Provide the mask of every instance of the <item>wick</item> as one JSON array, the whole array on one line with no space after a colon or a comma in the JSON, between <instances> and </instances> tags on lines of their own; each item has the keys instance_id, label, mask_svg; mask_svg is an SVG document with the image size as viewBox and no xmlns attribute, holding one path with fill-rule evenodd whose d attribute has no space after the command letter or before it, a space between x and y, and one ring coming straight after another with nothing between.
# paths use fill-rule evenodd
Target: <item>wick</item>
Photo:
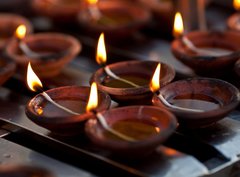
<instances>
[{"instance_id":1,"label":"wick","mask_svg":"<svg viewBox=\"0 0 240 177\"><path fill-rule=\"evenodd\" d=\"M132 142L136 142L137 140L133 138L119 132L111 128L107 123L104 117L101 113L96 113L96 116L103 127L105 129L114 135L126 141Z\"/></svg>"},{"instance_id":2,"label":"wick","mask_svg":"<svg viewBox=\"0 0 240 177\"><path fill-rule=\"evenodd\" d=\"M191 50L202 55L207 55L214 56L219 55L219 53L211 51L204 49L199 48L194 45L185 35L182 39L182 42Z\"/></svg>"},{"instance_id":3,"label":"wick","mask_svg":"<svg viewBox=\"0 0 240 177\"><path fill-rule=\"evenodd\" d=\"M183 111L195 112L199 113L204 112L203 110L195 109L185 108L173 105L168 102L161 94L160 92L158 95L159 99L163 102L163 104L171 108L176 109Z\"/></svg>"},{"instance_id":4,"label":"wick","mask_svg":"<svg viewBox=\"0 0 240 177\"><path fill-rule=\"evenodd\" d=\"M42 92L42 94L46 100L47 100L57 107L71 114L75 115L79 115L79 113L73 111L59 104L53 100L52 99L46 92Z\"/></svg>"},{"instance_id":5,"label":"wick","mask_svg":"<svg viewBox=\"0 0 240 177\"><path fill-rule=\"evenodd\" d=\"M98 21L101 17L102 15L99 9L96 5L89 5L89 9L88 7L90 15L95 21Z\"/></svg>"},{"instance_id":6,"label":"wick","mask_svg":"<svg viewBox=\"0 0 240 177\"><path fill-rule=\"evenodd\" d=\"M34 59L38 59L36 58L43 59L51 59L60 57L66 54L66 51L65 50L60 52L57 54L40 54L36 52L35 52L29 48L27 44L21 40L19 43L19 46L21 50L25 55Z\"/></svg>"},{"instance_id":7,"label":"wick","mask_svg":"<svg viewBox=\"0 0 240 177\"><path fill-rule=\"evenodd\" d=\"M140 85L138 85L128 80L122 78L116 75L116 74L111 71L111 69L107 66L105 66L104 69L107 74L108 75L113 78L120 81L124 82L134 87L140 87Z\"/></svg>"}]
</instances>

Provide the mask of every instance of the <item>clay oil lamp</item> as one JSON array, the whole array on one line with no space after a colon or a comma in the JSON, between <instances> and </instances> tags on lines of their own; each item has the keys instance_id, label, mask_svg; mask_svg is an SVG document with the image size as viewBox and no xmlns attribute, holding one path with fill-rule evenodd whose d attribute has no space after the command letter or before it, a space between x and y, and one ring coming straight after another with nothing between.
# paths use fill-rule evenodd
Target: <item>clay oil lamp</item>
<instances>
[{"instance_id":1,"label":"clay oil lamp","mask_svg":"<svg viewBox=\"0 0 240 177\"><path fill-rule=\"evenodd\" d=\"M107 59L106 54L103 35L101 35L99 39L97 50L97 54L96 59L99 64L103 66L103 67L95 72L92 77L90 82L96 82L99 89L106 92L110 95L112 99L121 104L151 104L151 100L152 94L148 86L153 72L158 62L152 61L128 61L120 62L112 64L106 66L105 64ZM163 86L167 84L173 80L175 75L175 72L173 68L167 65L162 63L161 78L161 83Z\"/></svg>"},{"instance_id":2,"label":"clay oil lamp","mask_svg":"<svg viewBox=\"0 0 240 177\"><path fill-rule=\"evenodd\" d=\"M187 34L183 36L183 25L182 21L177 21L182 18L176 18L180 16L179 13L176 17L174 28L174 34L176 38L172 43L171 48L173 53L175 57L185 64L193 69L196 73L200 75L215 76L223 75L227 73L232 70L235 62L240 56L240 36L237 32L229 31L222 32L218 31L194 31Z\"/></svg>"},{"instance_id":3,"label":"clay oil lamp","mask_svg":"<svg viewBox=\"0 0 240 177\"><path fill-rule=\"evenodd\" d=\"M1 165L0 168L0 176L5 177L56 177L51 172L43 168L34 166L20 165Z\"/></svg>"},{"instance_id":4,"label":"clay oil lamp","mask_svg":"<svg viewBox=\"0 0 240 177\"><path fill-rule=\"evenodd\" d=\"M32 6L35 11L39 14L48 17L57 22L65 22L63 23L75 22L77 18L77 16L83 5L84 0L32 0Z\"/></svg>"},{"instance_id":5,"label":"clay oil lamp","mask_svg":"<svg viewBox=\"0 0 240 177\"><path fill-rule=\"evenodd\" d=\"M63 135L72 135L77 134L82 132L85 123L87 119L91 117L91 113L85 113L85 107L86 107L90 89L89 87L72 86L68 86L56 88L47 91L45 92L41 90L42 86L41 82L35 74L29 65L28 69L27 80L29 88L34 91L40 91L41 93L37 95L27 104L26 109L26 114L29 118L31 120L37 124L51 131L56 134ZM99 106L95 109L98 111L102 111L108 109L111 101L109 96L105 93L100 91L97 96L99 99Z\"/></svg>"},{"instance_id":6,"label":"clay oil lamp","mask_svg":"<svg viewBox=\"0 0 240 177\"><path fill-rule=\"evenodd\" d=\"M85 9L80 12L78 18L79 24L89 33L97 35L103 32L108 36L111 36L111 40L116 39L120 39L124 37L128 36L136 31L147 23L148 23L151 17L150 12L146 9L140 6L135 4L131 4L130 2L117 0L117 1L106 0L102 1L94 0L88 0Z\"/></svg>"},{"instance_id":7,"label":"clay oil lamp","mask_svg":"<svg viewBox=\"0 0 240 177\"><path fill-rule=\"evenodd\" d=\"M184 80L177 81L169 84L159 90L160 86L158 78L154 75L151 86L151 90L155 93L152 101L155 106L164 107L176 115L179 121L180 127L191 128L198 128L208 126L214 123L223 118L238 105L240 97L238 89L234 86L224 81L216 79L204 78L195 78Z\"/></svg>"},{"instance_id":8,"label":"clay oil lamp","mask_svg":"<svg viewBox=\"0 0 240 177\"><path fill-rule=\"evenodd\" d=\"M106 111L100 112L95 111L95 118L89 119L85 126L85 130L86 134L92 142L105 150L108 150L112 152L117 155L124 155L124 158L135 157L142 157L147 154L151 152L160 144L170 136L176 128L177 124L176 120L173 114L164 109L152 106L128 106L126 107L117 108ZM93 103L90 98L88 103L92 105L88 107L88 111L93 111L97 105L96 98Z\"/></svg>"},{"instance_id":9,"label":"clay oil lamp","mask_svg":"<svg viewBox=\"0 0 240 177\"><path fill-rule=\"evenodd\" d=\"M227 25L229 29L237 31L240 31L240 16L239 12L237 13L236 13L229 17L227 21ZM233 6L238 12L240 9L240 1L238 0L233 0Z\"/></svg>"},{"instance_id":10,"label":"clay oil lamp","mask_svg":"<svg viewBox=\"0 0 240 177\"><path fill-rule=\"evenodd\" d=\"M38 75L43 78L51 77L59 74L63 67L73 59L75 58L77 54L81 51L81 45L78 40L71 36L59 33L41 33L30 35L25 37L25 32L24 25L22 25L17 28L16 33L17 40L12 40L6 48L6 52L9 57L16 61L21 71L25 71L28 63L30 60Z\"/></svg>"},{"instance_id":11,"label":"clay oil lamp","mask_svg":"<svg viewBox=\"0 0 240 177\"><path fill-rule=\"evenodd\" d=\"M28 20L21 16L17 15L1 13L0 16L0 50L1 52L13 36L14 38L15 31L18 26L22 24L25 25L26 29L26 34L27 34L31 33L33 29L31 24Z\"/></svg>"}]
</instances>

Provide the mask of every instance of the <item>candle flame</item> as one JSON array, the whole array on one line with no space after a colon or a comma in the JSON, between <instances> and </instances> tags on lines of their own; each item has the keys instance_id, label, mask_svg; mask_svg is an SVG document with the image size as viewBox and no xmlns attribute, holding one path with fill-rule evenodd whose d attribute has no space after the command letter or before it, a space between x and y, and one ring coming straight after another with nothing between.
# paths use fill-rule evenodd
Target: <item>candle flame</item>
<instances>
[{"instance_id":1,"label":"candle flame","mask_svg":"<svg viewBox=\"0 0 240 177\"><path fill-rule=\"evenodd\" d=\"M33 91L37 91L36 87L41 87L41 88L43 87L41 82L37 75L35 74L31 66L30 62L28 63L27 76L27 84L29 88Z\"/></svg>"},{"instance_id":2,"label":"candle flame","mask_svg":"<svg viewBox=\"0 0 240 177\"><path fill-rule=\"evenodd\" d=\"M104 33L101 33L101 34L98 41L97 52L96 59L97 63L101 65L106 63L107 59L106 50L104 39Z\"/></svg>"},{"instance_id":3,"label":"candle flame","mask_svg":"<svg viewBox=\"0 0 240 177\"><path fill-rule=\"evenodd\" d=\"M23 39L25 37L26 33L26 26L24 25L19 25L16 30L15 33L16 37L19 39Z\"/></svg>"},{"instance_id":4,"label":"candle flame","mask_svg":"<svg viewBox=\"0 0 240 177\"><path fill-rule=\"evenodd\" d=\"M233 6L236 10L240 10L240 0L233 0Z\"/></svg>"},{"instance_id":5,"label":"candle flame","mask_svg":"<svg viewBox=\"0 0 240 177\"><path fill-rule=\"evenodd\" d=\"M152 78L150 84L150 89L153 93L159 90L160 88L160 76L161 66L160 62L157 66Z\"/></svg>"},{"instance_id":6,"label":"candle flame","mask_svg":"<svg viewBox=\"0 0 240 177\"><path fill-rule=\"evenodd\" d=\"M94 5L97 4L98 0L87 0L87 1L90 5Z\"/></svg>"},{"instance_id":7,"label":"candle flame","mask_svg":"<svg viewBox=\"0 0 240 177\"><path fill-rule=\"evenodd\" d=\"M181 14L178 12L175 14L174 25L173 33L176 38L181 36L184 32L184 28L183 21Z\"/></svg>"},{"instance_id":8,"label":"candle flame","mask_svg":"<svg viewBox=\"0 0 240 177\"><path fill-rule=\"evenodd\" d=\"M86 108L86 112L88 112L92 111L97 108L98 104L98 96L97 85L94 81L91 86L89 98L88 103Z\"/></svg>"}]
</instances>

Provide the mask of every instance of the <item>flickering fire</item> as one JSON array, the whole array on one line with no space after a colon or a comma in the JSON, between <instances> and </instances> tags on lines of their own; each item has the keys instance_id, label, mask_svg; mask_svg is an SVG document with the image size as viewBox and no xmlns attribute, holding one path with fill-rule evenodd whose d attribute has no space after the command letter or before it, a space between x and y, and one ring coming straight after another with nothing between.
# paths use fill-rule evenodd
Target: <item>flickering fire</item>
<instances>
[{"instance_id":1,"label":"flickering fire","mask_svg":"<svg viewBox=\"0 0 240 177\"><path fill-rule=\"evenodd\" d=\"M154 73L150 83L150 88L153 93L158 91L160 88L160 77L161 65L160 62L157 66L157 67Z\"/></svg>"},{"instance_id":2,"label":"flickering fire","mask_svg":"<svg viewBox=\"0 0 240 177\"><path fill-rule=\"evenodd\" d=\"M105 64L107 60L106 49L104 39L104 33L101 33L100 37L99 37L97 49L96 59L97 63L101 65Z\"/></svg>"},{"instance_id":3,"label":"flickering fire","mask_svg":"<svg viewBox=\"0 0 240 177\"><path fill-rule=\"evenodd\" d=\"M16 37L19 39L23 39L25 37L26 33L26 26L24 25L19 25L16 30L15 33Z\"/></svg>"},{"instance_id":4,"label":"flickering fire","mask_svg":"<svg viewBox=\"0 0 240 177\"><path fill-rule=\"evenodd\" d=\"M91 86L89 99L88 102L86 109L86 112L88 112L92 111L97 108L98 104L98 96L97 85L94 81Z\"/></svg>"},{"instance_id":5,"label":"flickering fire","mask_svg":"<svg viewBox=\"0 0 240 177\"><path fill-rule=\"evenodd\" d=\"M28 86L31 90L36 92L38 90L35 88L40 88L38 87L42 88L43 87L41 82L37 75L35 74L31 66L30 62L28 63L27 76L27 84Z\"/></svg>"},{"instance_id":6,"label":"flickering fire","mask_svg":"<svg viewBox=\"0 0 240 177\"><path fill-rule=\"evenodd\" d=\"M174 37L178 38L179 37L184 33L184 29L183 20L181 15L178 11L175 15L174 23L174 27L173 32Z\"/></svg>"},{"instance_id":7,"label":"flickering fire","mask_svg":"<svg viewBox=\"0 0 240 177\"><path fill-rule=\"evenodd\" d=\"M236 10L240 10L240 0L233 0L233 6Z\"/></svg>"},{"instance_id":8,"label":"flickering fire","mask_svg":"<svg viewBox=\"0 0 240 177\"><path fill-rule=\"evenodd\" d=\"M92 5L96 4L98 1L99 0L87 0L88 3Z\"/></svg>"}]
</instances>

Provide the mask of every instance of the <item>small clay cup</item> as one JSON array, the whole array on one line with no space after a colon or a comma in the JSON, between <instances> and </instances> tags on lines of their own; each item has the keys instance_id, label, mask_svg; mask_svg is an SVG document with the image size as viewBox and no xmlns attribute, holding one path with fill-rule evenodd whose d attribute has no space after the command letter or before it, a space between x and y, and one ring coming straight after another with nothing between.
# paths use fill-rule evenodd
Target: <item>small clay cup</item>
<instances>
[{"instance_id":1,"label":"small clay cup","mask_svg":"<svg viewBox=\"0 0 240 177\"><path fill-rule=\"evenodd\" d=\"M39 125L51 131L55 134L64 136L68 136L77 134L82 133L84 127L83 127L86 121L94 115L91 113L83 113L79 115L73 115L69 114L64 116L63 114L58 116L56 115L52 117L43 114L39 114L37 111L40 107L43 111L47 103L50 104L41 94L37 94L32 100L30 100L26 107L26 114L30 120ZM60 100L75 100L82 101L87 103L90 91L89 87L70 86L61 87L52 89L45 92L53 99L54 101ZM99 91L98 96L99 101L99 105L96 110L101 111L108 109L110 107L111 101L110 97L105 92ZM80 106L80 104L78 109L82 109Z\"/></svg>"},{"instance_id":2,"label":"small clay cup","mask_svg":"<svg viewBox=\"0 0 240 177\"><path fill-rule=\"evenodd\" d=\"M3 58L0 59L0 85L3 85L15 72L16 67L16 63L14 61L7 59L3 57Z\"/></svg>"},{"instance_id":3,"label":"small clay cup","mask_svg":"<svg viewBox=\"0 0 240 177\"><path fill-rule=\"evenodd\" d=\"M110 40L117 39L121 39L124 37L126 37L135 32L139 29L145 25L150 21L151 17L150 11L143 7L135 4L132 4L126 1L122 1L118 0L114 1L108 0L103 0L105 1L99 1L97 4L99 11L103 14L103 18L105 16L109 16L113 15L118 17L119 19L113 20L113 22L110 21L112 20L108 20L108 23L100 23L99 21L93 20L89 13L88 5L86 5L84 9L79 13L78 20L82 28L86 29L87 32L92 34L94 35L98 35L102 32L104 32L106 36L110 37L112 39ZM125 21L126 22L122 22L120 21L124 21L120 19L126 17L125 16L129 17L130 19Z\"/></svg>"},{"instance_id":4,"label":"small clay cup","mask_svg":"<svg viewBox=\"0 0 240 177\"><path fill-rule=\"evenodd\" d=\"M229 50L233 51L228 54L220 56L201 56L192 51L183 43L181 38L173 41L171 47L173 53L176 58L185 64L193 69L197 74L205 76L216 76L223 75L227 73L233 69L234 64L240 56L240 34L236 32L232 31L219 32L215 31L195 31L187 34L186 37L196 46L200 48L204 47L209 48L220 48Z\"/></svg>"},{"instance_id":5,"label":"small clay cup","mask_svg":"<svg viewBox=\"0 0 240 177\"><path fill-rule=\"evenodd\" d=\"M236 108L239 103L240 96L237 88L229 83L218 79L206 78L194 78L190 79L184 80L174 82L160 89L160 93L167 101L172 99L178 96L187 95L200 95L208 97L212 99L217 102L221 107L207 111L199 113L195 112L191 112L168 107L164 105L156 94L153 97L153 104L156 106L164 107L176 115L180 124L180 127L189 128L189 129L206 127L222 119L230 112L235 108Z\"/></svg>"},{"instance_id":6,"label":"small clay cup","mask_svg":"<svg viewBox=\"0 0 240 177\"><path fill-rule=\"evenodd\" d=\"M33 28L30 22L25 18L21 16L12 14L4 13L0 13L0 51L2 51L9 41L10 39L14 37L15 31L16 30L18 26L22 24L26 26L26 34L30 34L33 30Z\"/></svg>"},{"instance_id":7,"label":"small clay cup","mask_svg":"<svg viewBox=\"0 0 240 177\"><path fill-rule=\"evenodd\" d=\"M240 14L238 13L236 13L234 14L228 18L227 22L227 26L230 30L239 31L240 31Z\"/></svg>"},{"instance_id":8,"label":"small clay cup","mask_svg":"<svg viewBox=\"0 0 240 177\"><path fill-rule=\"evenodd\" d=\"M136 120L156 127L160 129L160 133L156 134L145 139L134 142L132 142L121 140L112 139L105 136L104 134L105 130L96 118L91 119L90 118L86 124L85 129L86 134L93 143L101 147L105 150L108 150L112 152L117 155L124 155L124 158L135 157L140 158L148 154L153 151L156 147L162 143L173 133L177 126L177 122L175 116L169 112L165 109L152 106L129 106L117 108L102 112L102 116L103 115L107 123L110 127L118 121L127 120Z\"/></svg>"},{"instance_id":9,"label":"small clay cup","mask_svg":"<svg viewBox=\"0 0 240 177\"><path fill-rule=\"evenodd\" d=\"M39 14L48 17L57 22L65 22L63 23L75 22L77 18L77 16L80 10L83 3L83 1L81 0L32 0L32 6L35 11Z\"/></svg>"},{"instance_id":10,"label":"small clay cup","mask_svg":"<svg viewBox=\"0 0 240 177\"><path fill-rule=\"evenodd\" d=\"M4 165L0 166L0 176L5 177L34 177L32 176L39 177L56 177L51 172L43 168L34 166L18 165Z\"/></svg>"},{"instance_id":11,"label":"small clay cup","mask_svg":"<svg viewBox=\"0 0 240 177\"><path fill-rule=\"evenodd\" d=\"M39 77L43 78L47 78L55 76L60 73L63 67L73 59L75 58L77 54L81 51L81 45L78 40L71 36L59 33L40 33L36 34L30 35L23 39L23 42L33 51L40 53L46 53L57 54L61 53L63 54L56 57L46 59L32 58L23 54L19 47L19 42L16 40L12 40L7 47L6 52L9 57L16 61L19 67L22 72L26 72L27 65L29 61L30 61L34 70Z\"/></svg>"},{"instance_id":12,"label":"small clay cup","mask_svg":"<svg viewBox=\"0 0 240 177\"><path fill-rule=\"evenodd\" d=\"M113 100L121 104L125 105L138 104L136 105L147 104L151 104L152 93L150 90L149 85L157 65L160 62L152 61L125 61L123 62L119 62L112 64L108 65L108 66L111 70L111 71L117 75L125 74L125 75L129 74L143 77L149 80L149 84L144 86L142 86L135 88L116 88L105 86L103 83L104 79L108 76L105 72L103 68L102 68L98 70L93 74L89 83L96 82L98 86L98 89L106 92L110 95ZM162 87L163 87L169 83L174 79L175 75L175 70L170 66L166 64L162 63L161 66L161 76L160 83Z\"/></svg>"}]
</instances>

